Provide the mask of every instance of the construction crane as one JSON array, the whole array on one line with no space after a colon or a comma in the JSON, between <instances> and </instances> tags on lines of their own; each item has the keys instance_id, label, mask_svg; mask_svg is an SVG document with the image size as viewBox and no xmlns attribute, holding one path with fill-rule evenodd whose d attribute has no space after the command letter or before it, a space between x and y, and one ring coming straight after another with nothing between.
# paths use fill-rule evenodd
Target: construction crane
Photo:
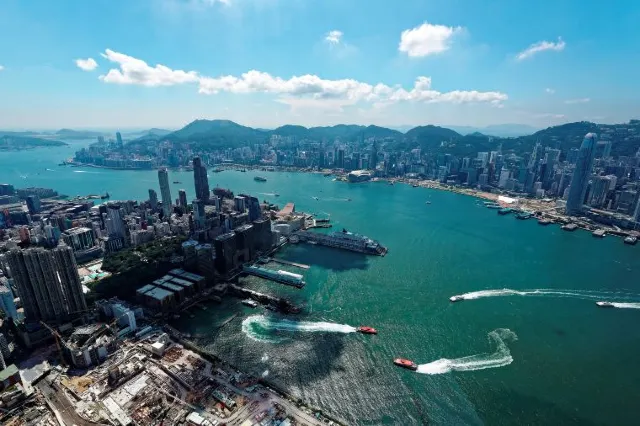
<instances>
[{"instance_id":1,"label":"construction crane","mask_svg":"<svg viewBox=\"0 0 640 426\"><path fill-rule=\"evenodd\" d=\"M58 332L58 331L48 325L44 322L40 320L40 324L47 328L55 338L57 348L60 358L61 365L66 366L66 361L65 363L61 342L63 342L63 338L62 337Z\"/></svg>"}]
</instances>

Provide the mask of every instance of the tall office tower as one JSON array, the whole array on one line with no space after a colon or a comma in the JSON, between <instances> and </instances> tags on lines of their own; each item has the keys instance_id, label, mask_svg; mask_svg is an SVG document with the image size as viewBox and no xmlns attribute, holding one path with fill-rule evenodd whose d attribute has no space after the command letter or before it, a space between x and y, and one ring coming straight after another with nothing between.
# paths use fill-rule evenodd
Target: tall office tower
<instances>
[{"instance_id":1,"label":"tall office tower","mask_svg":"<svg viewBox=\"0 0 640 426\"><path fill-rule=\"evenodd\" d=\"M10 357L11 354L9 346L6 338L4 334L0 332L0 352L4 357L5 359Z\"/></svg>"},{"instance_id":2,"label":"tall office tower","mask_svg":"<svg viewBox=\"0 0 640 426\"><path fill-rule=\"evenodd\" d=\"M120 132L116 132L116 138L118 147L121 148L123 147L123 141Z\"/></svg>"},{"instance_id":3,"label":"tall office tower","mask_svg":"<svg viewBox=\"0 0 640 426\"><path fill-rule=\"evenodd\" d=\"M235 229L234 231L236 235L236 253L237 263L240 264L252 261L255 257L256 248L255 235L253 225L249 224L245 224Z\"/></svg>"},{"instance_id":4,"label":"tall office tower","mask_svg":"<svg viewBox=\"0 0 640 426\"><path fill-rule=\"evenodd\" d=\"M172 200L170 191L169 182L168 172L166 168L163 168L158 171L158 176L161 194L163 212L165 217L169 218L171 214L172 210Z\"/></svg>"},{"instance_id":5,"label":"tall office tower","mask_svg":"<svg viewBox=\"0 0 640 426\"><path fill-rule=\"evenodd\" d=\"M260 202L257 198L250 195L244 194L239 194L239 197L244 197L244 206L248 211L249 217L249 221L253 222L254 221L259 219L262 215L261 207L260 206ZM241 212L244 210L239 210L237 211Z\"/></svg>"},{"instance_id":6,"label":"tall office tower","mask_svg":"<svg viewBox=\"0 0 640 426\"><path fill-rule=\"evenodd\" d=\"M202 200L206 204L208 201L210 196L209 191L209 185L207 175L207 171L206 167L202 163L200 157L193 157L194 180L195 186L196 198Z\"/></svg>"},{"instance_id":7,"label":"tall office tower","mask_svg":"<svg viewBox=\"0 0 640 426\"><path fill-rule=\"evenodd\" d=\"M372 146L370 155L368 163L369 169L376 171L375 170L377 165L378 159L378 153L377 144L374 140L374 142Z\"/></svg>"},{"instance_id":8,"label":"tall office tower","mask_svg":"<svg viewBox=\"0 0 640 426\"><path fill-rule=\"evenodd\" d=\"M336 164L337 168L344 168L345 166L344 156L345 154L344 148L339 148L337 154L337 159Z\"/></svg>"},{"instance_id":9,"label":"tall office tower","mask_svg":"<svg viewBox=\"0 0 640 426\"><path fill-rule=\"evenodd\" d=\"M270 219L261 219L256 220L253 224L254 228L254 235L255 247L256 251L266 252L272 248L273 244L273 236L271 228L271 223Z\"/></svg>"},{"instance_id":10,"label":"tall office tower","mask_svg":"<svg viewBox=\"0 0 640 426\"><path fill-rule=\"evenodd\" d=\"M180 189L179 192L179 204L186 212L187 206L187 197L186 192L184 189Z\"/></svg>"},{"instance_id":11,"label":"tall office tower","mask_svg":"<svg viewBox=\"0 0 640 426\"><path fill-rule=\"evenodd\" d=\"M37 248L22 250L12 250L6 256L23 305L25 315L27 322L45 321L62 322L87 309L74 255L72 249L65 245L61 245L51 250Z\"/></svg>"},{"instance_id":12,"label":"tall office tower","mask_svg":"<svg viewBox=\"0 0 640 426\"><path fill-rule=\"evenodd\" d=\"M197 267L200 274L204 276L209 280L213 279L215 271L214 257L214 253L213 248L211 244L200 244L196 246L197 260Z\"/></svg>"},{"instance_id":13,"label":"tall office tower","mask_svg":"<svg viewBox=\"0 0 640 426\"><path fill-rule=\"evenodd\" d=\"M236 251L237 247L236 242L236 236L234 232L229 232L215 238L214 243L216 257L215 258L215 266L217 271L221 274L226 274L237 267L236 258Z\"/></svg>"},{"instance_id":14,"label":"tall office tower","mask_svg":"<svg viewBox=\"0 0 640 426\"><path fill-rule=\"evenodd\" d=\"M40 212L41 210L41 205L39 197L36 195L31 195L27 197L26 202L28 210L30 214L34 214Z\"/></svg>"},{"instance_id":15,"label":"tall office tower","mask_svg":"<svg viewBox=\"0 0 640 426\"><path fill-rule=\"evenodd\" d=\"M589 196L588 204L593 207L598 208L604 206L605 201L610 188L611 183L611 179L607 176L597 176L593 178L592 185Z\"/></svg>"},{"instance_id":16,"label":"tall office tower","mask_svg":"<svg viewBox=\"0 0 640 426\"><path fill-rule=\"evenodd\" d=\"M598 136L594 133L588 133L585 137L581 145L578 155L575 168L569 190L566 207L566 213L572 215L580 212L583 205L587 188L593 165L597 141Z\"/></svg>"},{"instance_id":17,"label":"tall office tower","mask_svg":"<svg viewBox=\"0 0 640 426\"><path fill-rule=\"evenodd\" d=\"M107 207L107 219L105 223L107 230L108 236L114 235L118 237L125 238L126 234L126 227L124 221L124 212L120 205L116 204L109 204Z\"/></svg>"},{"instance_id":18,"label":"tall office tower","mask_svg":"<svg viewBox=\"0 0 640 426\"><path fill-rule=\"evenodd\" d=\"M532 153L528 167L534 170L535 171L542 154L543 149L540 143L536 143L536 144Z\"/></svg>"},{"instance_id":19,"label":"tall office tower","mask_svg":"<svg viewBox=\"0 0 640 426\"><path fill-rule=\"evenodd\" d=\"M205 206L203 200L197 199L192 201L193 217L196 230L197 229L205 229L205 221L206 217L205 210Z\"/></svg>"},{"instance_id":20,"label":"tall office tower","mask_svg":"<svg viewBox=\"0 0 640 426\"><path fill-rule=\"evenodd\" d=\"M154 189L149 189L149 197L150 207L152 211L156 211L157 210L158 200L157 193Z\"/></svg>"}]
</instances>

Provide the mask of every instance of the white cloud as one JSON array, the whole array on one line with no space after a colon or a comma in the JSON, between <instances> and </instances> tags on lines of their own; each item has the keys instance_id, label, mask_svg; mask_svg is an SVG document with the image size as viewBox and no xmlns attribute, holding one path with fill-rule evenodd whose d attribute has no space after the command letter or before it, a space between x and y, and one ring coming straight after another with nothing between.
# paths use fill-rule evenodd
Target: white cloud
<instances>
[{"instance_id":1,"label":"white cloud","mask_svg":"<svg viewBox=\"0 0 640 426\"><path fill-rule=\"evenodd\" d=\"M575 104L586 103L590 102L590 98L577 98L579 99L575 99L565 100L564 103L567 104Z\"/></svg>"},{"instance_id":2,"label":"white cloud","mask_svg":"<svg viewBox=\"0 0 640 426\"><path fill-rule=\"evenodd\" d=\"M437 102L458 104L465 103L489 103L496 106L509 99L506 94L494 91L485 92L456 90L443 93L432 89L431 77L419 76L413 86L408 90L399 86L391 86L381 83L374 85L352 79L329 80L310 74L296 76L286 79L253 69L238 76L229 75L216 77L203 76L195 71L173 70L163 65L150 66L142 60L107 49L103 56L110 61L118 64L119 68L109 70L107 74L99 77L105 83L142 85L152 87L194 83L198 83L199 93L209 95L225 92L238 94L255 93L265 93L280 96L279 101L290 105L315 104L323 102L338 105L348 105L360 102L369 102L381 105L399 102L424 102L433 103Z\"/></svg>"},{"instance_id":3,"label":"white cloud","mask_svg":"<svg viewBox=\"0 0 640 426\"><path fill-rule=\"evenodd\" d=\"M97 62L92 58L88 58L86 59L77 59L75 60L75 64L81 69L85 71L91 71L95 70L98 66Z\"/></svg>"},{"instance_id":4,"label":"white cloud","mask_svg":"<svg viewBox=\"0 0 640 426\"><path fill-rule=\"evenodd\" d=\"M325 35L325 41L330 43L333 44L340 44L342 36L343 36L343 32L338 30L332 30Z\"/></svg>"},{"instance_id":5,"label":"white cloud","mask_svg":"<svg viewBox=\"0 0 640 426\"><path fill-rule=\"evenodd\" d=\"M561 51L565 49L566 43L559 37L557 42L542 41L535 43L531 45L526 49L517 54L516 59L520 61L531 57L541 52L549 50L554 51Z\"/></svg>"},{"instance_id":6,"label":"white cloud","mask_svg":"<svg viewBox=\"0 0 640 426\"><path fill-rule=\"evenodd\" d=\"M402 32L399 47L399 51L405 53L410 57L422 57L443 52L449 49L454 36L462 31L462 27L450 27L442 25L433 25L426 22L420 26Z\"/></svg>"},{"instance_id":7,"label":"white cloud","mask_svg":"<svg viewBox=\"0 0 640 426\"><path fill-rule=\"evenodd\" d=\"M545 88L545 92L548 94L554 94L555 92L555 90L551 88Z\"/></svg>"},{"instance_id":8,"label":"white cloud","mask_svg":"<svg viewBox=\"0 0 640 426\"><path fill-rule=\"evenodd\" d=\"M565 115L563 114L551 113L543 113L534 115L536 118L547 118L560 119L565 118Z\"/></svg>"},{"instance_id":9,"label":"white cloud","mask_svg":"<svg viewBox=\"0 0 640 426\"><path fill-rule=\"evenodd\" d=\"M156 86L169 86L179 84L198 82L200 78L198 74L194 71L173 70L163 65L158 64L154 67L149 66L145 61L120 53L107 49L105 53L100 55L110 61L119 64L119 69L110 69L106 75L102 75L98 78L107 83L126 84L135 84L153 87Z\"/></svg>"}]
</instances>

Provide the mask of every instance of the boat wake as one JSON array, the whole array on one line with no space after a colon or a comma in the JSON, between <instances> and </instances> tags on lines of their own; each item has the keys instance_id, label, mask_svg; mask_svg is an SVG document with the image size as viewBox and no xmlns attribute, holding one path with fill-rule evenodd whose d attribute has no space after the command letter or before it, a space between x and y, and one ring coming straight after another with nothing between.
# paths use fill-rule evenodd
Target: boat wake
<instances>
[{"instance_id":1,"label":"boat wake","mask_svg":"<svg viewBox=\"0 0 640 426\"><path fill-rule=\"evenodd\" d=\"M484 290L466 293L458 295L452 297L451 300L472 300L491 297L518 296L534 296L563 297L576 298L588 300L597 300L597 301L616 298L617 299L636 300L640 300L640 295L631 293L626 293L607 291L573 290L567 289L541 289L521 290L505 289Z\"/></svg>"},{"instance_id":2,"label":"boat wake","mask_svg":"<svg viewBox=\"0 0 640 426\"><path fill-rule=\"evenodd\" d=\"M416 372L423 374L434 375L448 373L454 371L472 371L485 369L502 367L511 364L513 361L510 351L505 341L508 340L517 341L517 335L509 329L496 329L488 334L489 341L496 345L496 352L489 354L481 354L464 357L456 359L449 359L443 358L427 364L418 365Z\"/></svg>"},{"instance_id":3,"label":"boat wake","mask_svg":"<svg viewBox=\"0 0 640 426\"><path fill-rule=\"evenodd\" d=\"M271 342L280 341L269 336L270 332L278 331L293 332L302 332L306 333L315 332L342 333L353 333L357 331L356 328L349 325L325 322L291 321L291 320L272 318L261 315L251 315L242 321L242 331L253 340Z\"/></svg>"},{"instance_id":4,"label":"boat wake","mask_svg":"<svg viewBox=\"0 0 640 426\"><path fill-rule=\"evenodd\" d=\"M628 302L630 303L620 302L612 302L611 305L616 308L629 309L640 309L640 303L634 303Z\"/></svg>"}]
</instances>

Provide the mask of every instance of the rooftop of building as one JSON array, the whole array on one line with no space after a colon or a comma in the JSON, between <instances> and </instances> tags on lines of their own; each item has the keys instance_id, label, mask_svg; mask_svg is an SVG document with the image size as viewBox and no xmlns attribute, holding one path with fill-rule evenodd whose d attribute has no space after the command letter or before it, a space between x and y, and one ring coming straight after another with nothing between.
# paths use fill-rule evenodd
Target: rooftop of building
<instances>
[{"instance_id":1,"label":"rooftop of building","mask_svg":"<svg viewBox=\"0 0 640 426\"><path fill-rule=\"evenodd\" d=\"M180 292L184 290L184 289L182 286L174 284L175 283L169 282L165 282L161 284L163 288L166 289L176 292Z\"/></svg>"},{"instance_id":2,"label":"rooftop of building","mask_svg":"<svg viewBox=\"0 0 640 426\"><path fill-rule=\"evenodd\" d=\"M136 291L136 293L141 294L147 293L149 291L155 288L155 286L151 284L147 284Z\"/></svg>"},{"instance_id":3,"label":"rooftop of building","mask_svg":"<svg viewBox=\"0 0 640 426\"><path fill-rule=\"evenodd\" d=\"M18 368L15 364L11 364L6 368L4 370L0 371L0 381L3 381L19 372Z\"/></svg>"},{"instance_id":4,"label":"rooftop of building","mask_svg":"<svg viewBox=\"0 0 640 426\"><path fill-rule=\"evenodd\" d=\"M240 233L245 232L253 228L253 225L251 224L244 224L234 229L234 230L236 233Z\"/></svg>"},{"instance_id":5,"label":"rooftop of building","mask_svg":"<svg viewBox=\"0 0 640 426\"><path fill-rule=\"evenodd\" d=\"M188 287L192 287L196 284L192 282L187 280L175 277L173 277L169 282L179 285L179 286L187 288Z\"/></svg>"},{"instance_id":6,"label":"rooftop of building","mask_svg":"<svg viewBox=\"0 0 640 426\"><path fill-rule=\"evenodd\" d=\"M216 236L216 241L225 241L227 240L235 237L235 233L233 231L221 235L217 237Z\"/></svg>"},{"instance_id":7,"label":"rooftop of building","mask_svg":"<svg viewBox=\"0 0 640 426\"><path fill-rule=\"evenodd\" d=\"M159 287L154 287L152 290L148 291L145 295L161 301L169 297L173 296L173 292Z\"/></svg>"}]
</instances>

